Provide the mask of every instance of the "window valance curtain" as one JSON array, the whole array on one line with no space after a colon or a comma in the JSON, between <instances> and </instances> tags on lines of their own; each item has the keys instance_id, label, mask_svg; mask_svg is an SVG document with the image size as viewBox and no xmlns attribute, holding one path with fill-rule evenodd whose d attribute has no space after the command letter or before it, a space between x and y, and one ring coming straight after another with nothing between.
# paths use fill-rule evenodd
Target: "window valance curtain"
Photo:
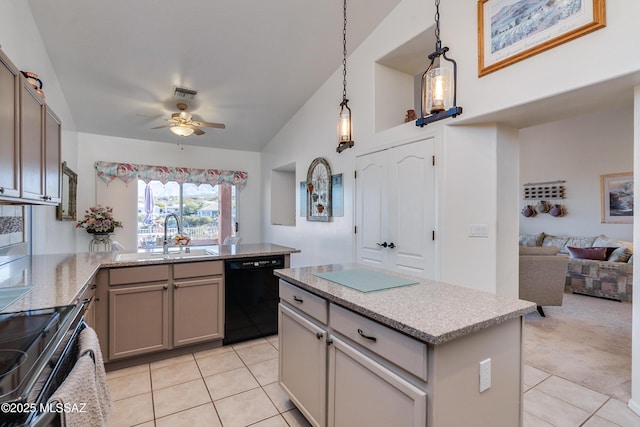
<instances>
[{"instance_id":1,"label":"window valance curtain","mask_svg":"<svg viewBox=\"0 0 640 427\"><path fill-rule=\"evenodd\" d=\"M110 183L113 179L117 178L127 183L134 179L139 179L147 183L153 180L157 180L165 184L170 181L175 181L181 184L186 182L195 184L226 185L234 185L241 189L246 185L248 174L242 171L234 171L211 169L203 169L179 167L158 166L96 161L94 165L95 167L97 176L107 183Z\"/></svg>"}]
</instances>

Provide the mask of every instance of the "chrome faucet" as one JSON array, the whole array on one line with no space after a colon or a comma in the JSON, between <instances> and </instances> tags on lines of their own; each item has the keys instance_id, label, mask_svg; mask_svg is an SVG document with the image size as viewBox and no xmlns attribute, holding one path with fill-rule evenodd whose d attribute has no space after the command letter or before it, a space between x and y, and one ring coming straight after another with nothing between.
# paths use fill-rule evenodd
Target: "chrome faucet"
<instances>
[{"instance_id":1,"label":"chrome faucet","mask_svg":"<svg viewBox=\"0 0 640 427\"><path fill-rule=\"evenodd\" d=\"M167 230L168 230L167 226L169 218L171 217L175 218L177 224L178 232L179 235L182 235L182 229L179 217L174 213L170 213L165 216L164 221L164 229L163 250L163 254L168 254L168 243Z\"/></svg>"}]
</instances>

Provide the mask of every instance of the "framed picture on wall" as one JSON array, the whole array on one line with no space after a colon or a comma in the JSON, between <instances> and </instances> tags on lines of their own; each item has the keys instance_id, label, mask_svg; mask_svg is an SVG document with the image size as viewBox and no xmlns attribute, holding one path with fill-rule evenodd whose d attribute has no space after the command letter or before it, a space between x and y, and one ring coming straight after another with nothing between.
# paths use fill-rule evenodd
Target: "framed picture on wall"
<instances>
[{"instance_id":1,"label":"framed picture on wall","mask_svg":"<svg viewBox=\"0 0 640 427\"><path fill-rule=\"evenodd\" d=\"M633 172L624 173L601 175L601 223L608 223L629 224L633 223L634 207L634 197Z\"/></svg>"},{"instance_id":2,"label":"framed picture on wall","mask_svg":"<svg viewBox=\"0 0 640 427\"><path fill-rule=\"evenodd\" d=\"M478 0L478 56L479 60L478 75L482 76L601 28L605 27L605 0L575 0L561 1L535 0Z\"/></svg>"}]
</instances>

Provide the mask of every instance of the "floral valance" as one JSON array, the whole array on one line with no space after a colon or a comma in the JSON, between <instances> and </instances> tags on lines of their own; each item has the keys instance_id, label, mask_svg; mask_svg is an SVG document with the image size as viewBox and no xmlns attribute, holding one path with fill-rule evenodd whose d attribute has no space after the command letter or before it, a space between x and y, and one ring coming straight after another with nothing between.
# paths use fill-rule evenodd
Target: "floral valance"
<instances>
[{"instance_id":1,"label":"floral valance","mask_svg":"<svg viewBox=\"0 0 640 427\"><path fill-rule=\"evenodd\" d=\"M157 180L165 184L170 181L174 181L181 184L186 183L218 185L234 185L241 189L246 185L248 174L242 171L234 171L211 169L202 169L179 167L158 166L96 161L94 165L96 170L97 176L107 183L110 183L113 179L117 178L127 183L135 179L139 179L147 183L153 180Z\"/></svg>"}]
</instances>

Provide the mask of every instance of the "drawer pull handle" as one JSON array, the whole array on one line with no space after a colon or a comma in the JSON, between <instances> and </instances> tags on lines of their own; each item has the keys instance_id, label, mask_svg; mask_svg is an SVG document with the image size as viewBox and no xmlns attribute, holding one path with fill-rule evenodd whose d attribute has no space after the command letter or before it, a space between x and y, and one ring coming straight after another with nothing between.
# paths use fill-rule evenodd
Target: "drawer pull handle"
<instances>
[{"instance_id":1,"label":"drawer pull handle","mask_svg":"<svg viewBox=\"0 0 640 427\"><path fill-rule=\"evenodd\" d=\"M377 338L375 337L366 335L361 329L358 329L357 331L360 336L368 340L375 342L377 341Z\"/></svg>"},{"instance_id":2,"label":"drawer pull handle","mask_svg":"<svg viewBox=\"0 0 640 427\"><path fill-rule=\"evenodd\" d=\"M323 338L323 334L324 333L318 332L316 334L317 339L319 340Z\"/></svg>"},{"instance_id":3,"label":"drawer pull handle","mask_svg":"<svg viewBox=\"0 0 640 427\"><path fill-rule=\"evenodd\" d=\"M300 298L294 295L293 298L294 301L301 303L303 303L303 299Z\"/></svg>"}]
</instances>

